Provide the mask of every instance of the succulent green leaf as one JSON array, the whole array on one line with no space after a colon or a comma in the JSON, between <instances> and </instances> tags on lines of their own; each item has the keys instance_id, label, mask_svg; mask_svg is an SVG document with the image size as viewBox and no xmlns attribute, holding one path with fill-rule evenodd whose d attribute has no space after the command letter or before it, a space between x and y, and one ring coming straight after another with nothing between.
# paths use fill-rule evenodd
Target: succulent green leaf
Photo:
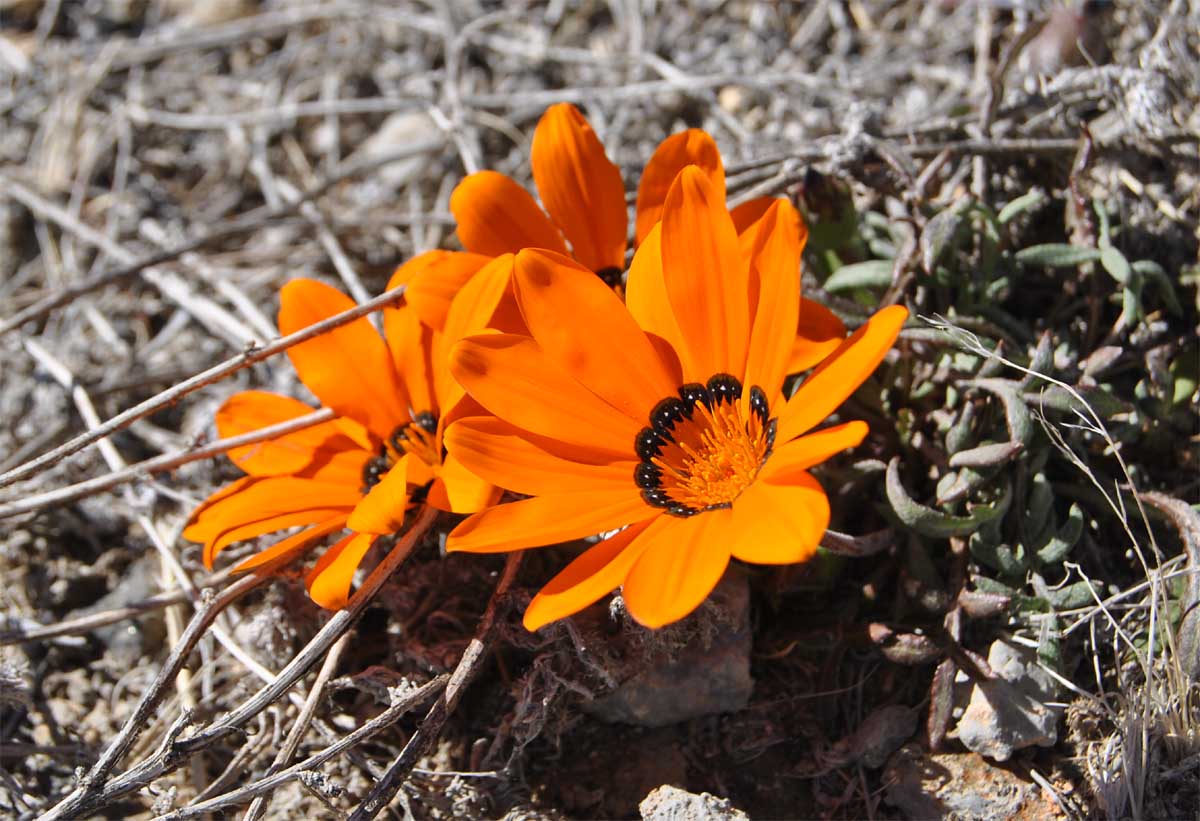
<instances>
[{"instance_id":1,"label":"succulent green leaf","mask_svg":"<svg viewBox=\"0 0 1200 821\"><path fill-rule=\"evenodd\" d=\"M845 265L833 272L823 285L828 292L839 292L865 288L887 287L891 284L894 264L891 260L869 260Z\"/></svg>"},{"instance_id":2,"label":"succulent green leaf","mask_svg":"<svg viewBox=\"0 0 1200 821\"><path fill-rule=\"evenodd\" d=\"M1118 415L1131 412L1133 407L1103 388L1096 386L1077 386L1075 390L1100 418L1108 419ZM1042 390L1025 394L1025 401L1035 408L1053 410L1065 413L1084 412L1083 408L1071 393L1057 385L1051 385Z\"/></svg>"},{"instance_id":3,"label":"succulent green leaf","mask_svg":"<svg viewBox=\"0 0 1200 821\"><path fill-rule=\"evenodd\" d=\"M898 456L889 463L885 484L888 500L892 510L903 525L922 535L938 538L967 535L975 531L984 523L1002 516L1007 510L1011 500L1011 488L1006 486L1002 498L990 504L978 505L968 516L954 516L933 509L914 501L901 482Z\"/></svg>"},{"instance_id":4,"label":"succulent green leaf","mask_svg":"<svg viewBox=\"0 0 1200 821\"><path fill-rule=\"evenodd\" d=\"M1084 522L1084 514L1078 505L1073 503L1068 513L1067 521L1058 529L1054 537L1044 546L1037 550L1037 558L1044 565L1056 564L1066 558L1081 536Z\"/></svg>"},{"instance_id":5,"label":"succulent green leaf","mask_svg":"<svg viewBox=\"0 0 1200 821\"><path fill-rule=\"evenodd\" d=\"M1100 251L1093 248L1088 248L1066 244L1050 243L1033 246L1017 251L1015 255L1016 260L1025 265L1038 265L1046 267L1073 267L1084 263L1095 262L1100 258Z\"/></svg>"},{"instance_id":6,"label":"succulent green leaf","mask_svg":"<svg viewBox=\"0 0 1200 821\"><path fill-rule=\"evenodd\" d=\"M948 453L952 455L966 448L971 441L973 421L976 413L975 403L967 402L962 404L958 417L947 432L945 439L946 449Z\"/></svg>"},{"instance_id":7,"label":"succulent green leaf","mask_svg":"<svg viewBox=\"0 0 1200 821\"><path fill-rule=\"evenodd\" d=\"M924 269L932 275L937 264L953 246L966 213L974 204L970 197L965 197L950 207L934 215L926 224L921 234L919 242Z\"/></svg>"},{"instance_id":8,"label":"succulent green leaf","mask_svg":"<svg viewBox=\"0 0 1200 821\"><path fill-rule=\"evenodd\" d=\"M1046 195L1039 189L1034 189L1008 203L1000 210L996 220L1002 225L1006 224L1018 216L1039 209L1047 200Z\"/></svg>"},{"instance_id":9,"label":"succulent green leaf","mask_svg":"<svg viewBox=\"0 0 1200 821\"><path fill-rule=\"evenodd\" d=\"M1004 406L1006 423L1011 441L1027 446L1033 438L1034 422L1027 405L1019 389L1019 384L1011 380L996 378L973 379L972 384L997 396Z\"/></svg>"},{"instance_id":10,"label":"succulent green leaf","mask_svg":"<svg viewBox=\"0 0 1200 821\"><path fill-rule=\"evenodd\" d=\"M951 468L986 468L995 467L1013 460L1023 452L1025 448L1022 442L1006 441L1008 442L986 444L958 452L950 457L949 464Z\"/></svg>"},{"instance_id":11,"label":"succulent green leaf","mask_svg":"<svg viewBox=\"0 0 1200 821\"><path fill-rule=\"evenodd\" d=\"M1040 661L1052 670L1058 671L1062 670L1062 662L1061 643L1059 639L1059 625L1057 617L1052 614L1042 621L1039 632L1037 655Z\"/></svg>"},{"instance_id":12,"label":"succulent green leaf","mask_svg":"<svg viewBox=\"0 0 1200 821\"><path fill-rule=\"evenodd\" d=\"M1129 284L1132 274L1132 269L1126 257L1116 248L1111 245L1100 250L1100 261L1102 266L1114 280L1123 285Z\"/></svg>"},{"instance_id":13,"label":"succulent green leaf","mask_svg":"<svg viewBox=\"0 0 1200 821\"><path fill-rule=\"evenodd\" d=\"M1003 576L1018 580L1024 577L1026 567L1012 548L1005 544L994 542L981 533L977 532L972 535L968 541L969 550L973 558L997 571Z\"/></svg>"},{"instance_id":14,"label":"succulent green leaf","mask_svg":"<svg viewBox=\"0 0 1200 821\"><path fill-rule=\"evenodd\" d=\"M1158 263L1151 260L1139 260L1132 263L1131 267L1133 272L1141 276L1148 282L1152 282L1166 306L1167 310L1175 316L1181 316L1183 312L1182 306L1175 291L1173 283L1167 273Z\"/></svg>"}]
</instances>

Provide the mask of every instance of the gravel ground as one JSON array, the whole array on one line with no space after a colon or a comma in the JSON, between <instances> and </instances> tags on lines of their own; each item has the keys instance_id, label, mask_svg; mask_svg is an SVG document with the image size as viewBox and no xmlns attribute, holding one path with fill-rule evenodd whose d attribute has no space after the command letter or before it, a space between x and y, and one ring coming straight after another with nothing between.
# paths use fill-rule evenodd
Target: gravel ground
<instances>
[{"instance_id":1,"label":"gravel ground","mask_svg":"<svg viewBox=\"0 0 1200 821\"><path fill-rule=\"evenodd\" d=\"M1199 459L1200 5L1194 2L749 2L417 3L149 0L0 0L0 607L0 812L19 817L181 818L211 812L273 818L342 818L359 806L398 759L408 776L382 813L393 818L637 818L639 802L662 784L712 795L690 802L667 790L642 807L648 818L673 806L687 818L904 817L1191 817L1200 811L1199 582ZM236 471L226 460L186 458L214 435L213 412L229 394L254 386L310 399L283 356L238 361L274 338L278 288L295 275L326 279L362 302L379 294L396 264L427 248L457 246L447 200L464 173L491 167L529 184L529 137L543 109L566 99L586 112L633 193L641 166L663 136L702 126L722 145L733 201L764 194L793 196L811 222L805 288L854 323L880 303L905 302L919 315L948 317L949 332L918 322L902 336L902 352L854 400L875 431L861 451L827 467L835 528L856 537L806 567L738 571L694 617L653 635L631 623L617 600L534 636L519 627L522 607L572 549L541 551L521 563L440 555L437 525L344 635L305 597L299 569L244 591L202 568L198 547L178 537L190 509ZM1071 387L1096 413L1073 417L1067 391L968 349L964 330L1016 365ZM104 487L60 490L159 456L170 463ZM303 659L313 670L270 706L259 689ZM217 609L177 675L160 676L173 651ZM71 447L74 438L137 406L99 446ZM449 672L467 667L480 674L466 693L437 697ZM975 705L1000 686L1004 703L1028 706L1014 718ZM138 731L117 760L94 766L122 729ZM226 361L239 366L190 390L186 380ZM1031 426L1015 449L958 453L1017 441L1020 419ZM1012 730L1036 712L1040 736ZM220 718L249 704L237 729ZM304 760L289 779L261 779ZM163 696L148 712L138 702L147 691Z\"/></svg>"}]
</instances>

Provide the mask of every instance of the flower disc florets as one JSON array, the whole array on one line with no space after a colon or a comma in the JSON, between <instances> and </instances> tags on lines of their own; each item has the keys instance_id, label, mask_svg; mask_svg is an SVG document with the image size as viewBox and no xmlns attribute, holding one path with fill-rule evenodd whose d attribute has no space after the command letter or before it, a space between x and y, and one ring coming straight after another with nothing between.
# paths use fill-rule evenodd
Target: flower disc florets
<instances>
[{"instance_id":1,"label":"flower disc florets","mask_svg":"<svg viewBox=\"0 0 1200 821\"><path fill-rule=\"evenodd\" d=\"M688 383L679 389L679 397L669 397L656 404L650 414L650 424L639 432L634 445L640 461L633 476L645 502L674 516L688 517L704 511L727 507L749 486L770 454L774 443L776 420L769 418L768 402L762 388L752 385L745 405L741 381L728 374L716 374L706 384Z\"/></svg>"}]
</instances>

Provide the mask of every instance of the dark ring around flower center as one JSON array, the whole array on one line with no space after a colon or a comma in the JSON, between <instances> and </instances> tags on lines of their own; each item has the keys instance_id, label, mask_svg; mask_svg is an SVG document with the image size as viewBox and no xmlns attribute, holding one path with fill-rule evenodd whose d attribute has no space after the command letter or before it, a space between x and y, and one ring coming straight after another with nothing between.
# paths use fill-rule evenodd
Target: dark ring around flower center
<instances>
[{"instance_id":1,"label":"dark ring around flower center","mask_svg":"<svg viewBox=\"0 0 1200 821\"><path fill-rule=\"evenodd\" d=\"M688 383L680 387L678 397L667 397L655 405L649 416L650 424L639 432L635 440L635 451L640 461L634 472L635 484L640 488L643 500L651 506L664 508L668 514L680 517L689 517L706 510L730 507L732 503L727 501L698 507L681 502L673 497L663 485L663 470L655 461L669 443L675 443L675 427L682 422L692 420L700 404L710 411L719 410L722 405L735 402L742 397L743 384L731 374L719 373L710 378L706 384ZM769 418L769 404L764 391L756 385L750 388L749 407L761 424L765 448L762 459L770 455L775 439L777 420Z\"/></svg>"},{"instance_id":2,"label":"dark ring around flower center","mask_svg":"<svg viewBox=\"0 0 1200 821\"><path fill-rule=\"evenodd\" d=\"M365 495L379 482L395 463L392 453L402 454L407 450L403 445L412 437L412 428L418 428L430 436L436 434L438 422L436 417L429 411L423 411L415 415L412 422L399 427L389 436L387 444L381 445L380 454L369 459L364 465L362 471L363 486L359 491Z\"/></svg>"},{"instance_id":3,"label":"dark ring around flower center","mask_svg":"<svg viewBox=\"0 0 1200 821\"><path fill-rule=\"evenodd\" d=\"M606 267L596 271L596 275L608 286L611 288L621 283L623 275L622 269L618 267Z\"/></svg>"}]
</instances>

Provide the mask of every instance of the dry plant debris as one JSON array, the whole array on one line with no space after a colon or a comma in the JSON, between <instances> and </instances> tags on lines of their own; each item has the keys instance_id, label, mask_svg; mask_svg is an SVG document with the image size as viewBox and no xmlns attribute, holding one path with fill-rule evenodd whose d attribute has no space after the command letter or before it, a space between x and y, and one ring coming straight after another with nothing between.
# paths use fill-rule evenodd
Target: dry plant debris
<instances>
[{"instance_id":1,"label":"dry plant debris","mask_svg":"<svg viewBox=\"0 0 1200 821\"><path fill-rule=\"evenodd\" d=\"M224 812L250 817L630 817L660 784L713 795L753 817L901 817L935 805L1000 817L1017 784L1024 811L1074 816L1191 817L1200 805L1200 652L1197 645L1200 362L1200 6L1193 2L995 1L476 4L8 0L0 3L0 596L0 808L16 817L188 817ZM489 168L529 183L531 135L545 108L565 100L584 110L633 195L646 158L666 135L703 127L722 147L731 204L786 195L808 223L804 291L854 328L883 305L906 305L916 317L900 334L900 356L876 370L845 410L872 428L862 447L821 468L834 516L818 557L800 566L748 567L751 697L741 709L661 727L603 723L582 709L645 673L715 644L740 618L715 601L659 632L638 627L619 597L532 634L519 622L532 597L582 546L533 551L522 562L440 553L453 521L428 519L367 557L348 607L330 616L311 603L294 571L270 578L211 573L180 531L197 503L239 474L214 446L213 414L228 396L252 388L310 401L282 353L321 328L279 339L277 293L293 277L317 279L346 292L360 307L329 322L340 327L396 301L385 288L397 265L431 248L457 248L450 193L467 174ZM956 733L975 687L999 680L988 653L997 642L1023 649L1058 686L1056 743L1015 749L1004 768L964 748ZM961 776L929 781L931 765Z\"/></svg>"}]
</instances>

